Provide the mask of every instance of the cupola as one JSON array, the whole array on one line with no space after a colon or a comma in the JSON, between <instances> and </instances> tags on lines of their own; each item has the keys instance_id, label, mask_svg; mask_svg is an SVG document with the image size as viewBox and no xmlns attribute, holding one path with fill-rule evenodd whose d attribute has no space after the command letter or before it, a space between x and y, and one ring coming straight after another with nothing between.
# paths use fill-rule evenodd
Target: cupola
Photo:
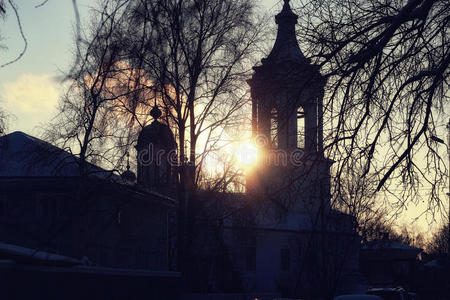
<instances>
[{"instance_id":1,"label":"cupola","mask_svg":"<svg viewBox=\"0 0 450 300\"><path fill-rule=\"evenodd\" d=\"M162 114L156 103L150 112L153 122L149 125L144 127L139 134L136 147L137 153L137 183L142 186L145 186L151 189L159 191L168 191L176 181L177 152L176 154L177 145L173 134L169 126L159 121Z\"/></svg>"}]
</instances>

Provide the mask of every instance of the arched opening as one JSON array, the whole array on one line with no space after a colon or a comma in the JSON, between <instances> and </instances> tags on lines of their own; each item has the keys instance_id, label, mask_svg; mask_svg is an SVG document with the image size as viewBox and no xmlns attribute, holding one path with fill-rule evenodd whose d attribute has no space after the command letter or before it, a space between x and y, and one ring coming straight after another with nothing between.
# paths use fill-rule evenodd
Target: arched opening
<instances>
[{"instance_id":1,"label":"arched opening","mask_svg":"<svg viewBox=\"0 0 450 300\"><path fill-rule=\"evenodd\" d=\"M300 148L305 148L305 115L303 107L299 107L297 110L297 147Z\"/></svg>"},{"instance_id":2,"label":"arched opening","mask_svg":"<svg viewBox=\"0 0 450 300\"><path fill-rule=\"evenodd\" d=\"M270 137L273 147L278 148L278 114L276 108L272 108L270 115Z\"/></svg>"}]
</instances>

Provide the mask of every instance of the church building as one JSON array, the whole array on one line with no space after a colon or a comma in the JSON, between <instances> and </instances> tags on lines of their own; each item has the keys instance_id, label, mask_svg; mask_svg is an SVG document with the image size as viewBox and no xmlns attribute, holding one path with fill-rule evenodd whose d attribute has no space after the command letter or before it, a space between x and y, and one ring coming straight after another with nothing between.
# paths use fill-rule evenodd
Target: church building
<instances>
[{"instance_id":1,"label":"church building","mask_svg":"<svg viewBox=\"0 0 450 300\"><path fill-rule=\"evenodd\" d=\"M238 270L245 289L251 292L276 292L285 297L310 298L323 296L324 292L332 296L336 294L361 291L358 263L359 237L354 230L354 218L331 209L330 178L330 168L333 161L323 156L323 99L326 80L320 73L319 67L312 64L303 54L296 39L295 28L298 17L291 9L289 1L285 0L282 10L274 17L278 28L275 43L269 55L261 60L261 64L254 67L254 74L248 82L251 90L252 104L252 129L254 141L261 150L261 156L257 165L247 174L245 199L241 215L233 215L225 226L225 235L234 266Z\"/></svg>"}]
</instances>

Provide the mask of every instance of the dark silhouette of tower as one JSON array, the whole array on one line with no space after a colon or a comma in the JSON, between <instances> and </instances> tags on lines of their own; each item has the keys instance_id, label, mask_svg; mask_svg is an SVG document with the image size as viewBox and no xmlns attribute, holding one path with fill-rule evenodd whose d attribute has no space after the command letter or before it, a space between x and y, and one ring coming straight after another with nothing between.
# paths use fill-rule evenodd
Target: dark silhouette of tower
<instances>
[{"instance_id":1,"label":"dark silhouette of tower","mask_svg":"<svg viewBox=\"0 0 450 300\"><path fill-rule=\"evenodd\" d=\"M136 148L137 152L137 183L152 190L161 192L167 195L172 194L175 188L176 178L176 171L177 157L176 153L177 145L173 134L169 126L162 123L158 120L161 116L161 112L155 104L150 113L154 120L151 124L143 128L139 135Z\"/></svg>"},{"instance_id":2,"label":"dark silhouette of tower","mask_svg":"<svg viewBox=\"0 0 450 300\"><path fill-rule=\"evenodd\" d=\"M254 67L254 74L248 82L251 88L252 104L252 126L253 136L258 145L263 148L262 159L259 165L247 177L247 191L261 197L276 199L282 207L296 207L301 210L305 209L304 205L299 205L300 202L312 208L323 202L329 201L329 167L331 162L323 157L323 111L322 102L326 80L322 76L319 71L319 67L312 64L303 54L298 44L295 33L295 27L298 17L290 8L289 1L285 0L282 11L275 18L278 28L277 37L272 50L268 57L262 60L260 65Z\"/></svg>"}]
</instances>

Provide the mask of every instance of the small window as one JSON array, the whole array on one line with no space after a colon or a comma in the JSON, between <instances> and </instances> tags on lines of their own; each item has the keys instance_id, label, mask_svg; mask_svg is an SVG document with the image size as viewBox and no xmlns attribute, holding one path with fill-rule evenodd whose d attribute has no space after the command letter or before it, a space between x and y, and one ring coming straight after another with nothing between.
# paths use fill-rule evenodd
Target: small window
<instances>
[{"instance_id":1,"label":"small window","mask_svg":"<svg viewBox=\"0 0 450 300\"><path fill-rule=\"evenodd\" d=\"M50 195L45 195L39 199L37 209L37 216L40 218L50 218L61 217L61 208L60 210L61 203L59 199L55 199Z\"/></svg>"},{"instance_id":2,"label":"small window","mask_svg":"<svg viewBox=\"0 0 450 300\"><path fill-rule=\"evenodd\" d=\"M38 218L49 218L60 217L63 215L62 208L62 203L65 199L64 198L64 194L38 193L37 198L37 209L36 213Z\"/></svg>"},{"instance_id":3,"label":"small window","mask_svg":"<svg viewBox=\"0 0 450 300\"><path fill-rule=\"evenodd\" d=\"M406 261L398 261L393 264L394 273L397 275L401 276L405 276L410 273L410 264Z\"/></svg>"},{"instance_id":4,"label":"small window","mask_svg":"<svg viewBox=\"0 0 450 300\"><path fill-rule=\"evenodd\" d=\"M271 111L270 122L270 137L272 144L275 148L278 148L278 114L276 109L274 107Z\"/></svg>"},{"instance_id":5,"label":"small window","mask_svg":"<svg viewBox=\"0 0 450 300\"><path fill-rule=\"evenodd\" d=\"M300 106L297 110L297 147L300 148L305 148L305 116L304 109L301 107Z\"/></svg>"},{"instance_id":6,"label":"small window","mask_svg":"<svg viewBox=\"0 0 450 300\"><path fill-rule=\"evenodd\" d=\"M256 271L256 247L247 247L246 252L246 259L247 271Z\"/></svg>"},{"instance_id":7,"label":"small window","mask_svg":"<svg viewBox=\"0 0 450 300\"><path fill-rule=\"evenodd\" d=\"M290 256L289 249L281 249L280 254L280 270L284 271L288 271L290 267Z\"/></svg>"}]
</instances>

